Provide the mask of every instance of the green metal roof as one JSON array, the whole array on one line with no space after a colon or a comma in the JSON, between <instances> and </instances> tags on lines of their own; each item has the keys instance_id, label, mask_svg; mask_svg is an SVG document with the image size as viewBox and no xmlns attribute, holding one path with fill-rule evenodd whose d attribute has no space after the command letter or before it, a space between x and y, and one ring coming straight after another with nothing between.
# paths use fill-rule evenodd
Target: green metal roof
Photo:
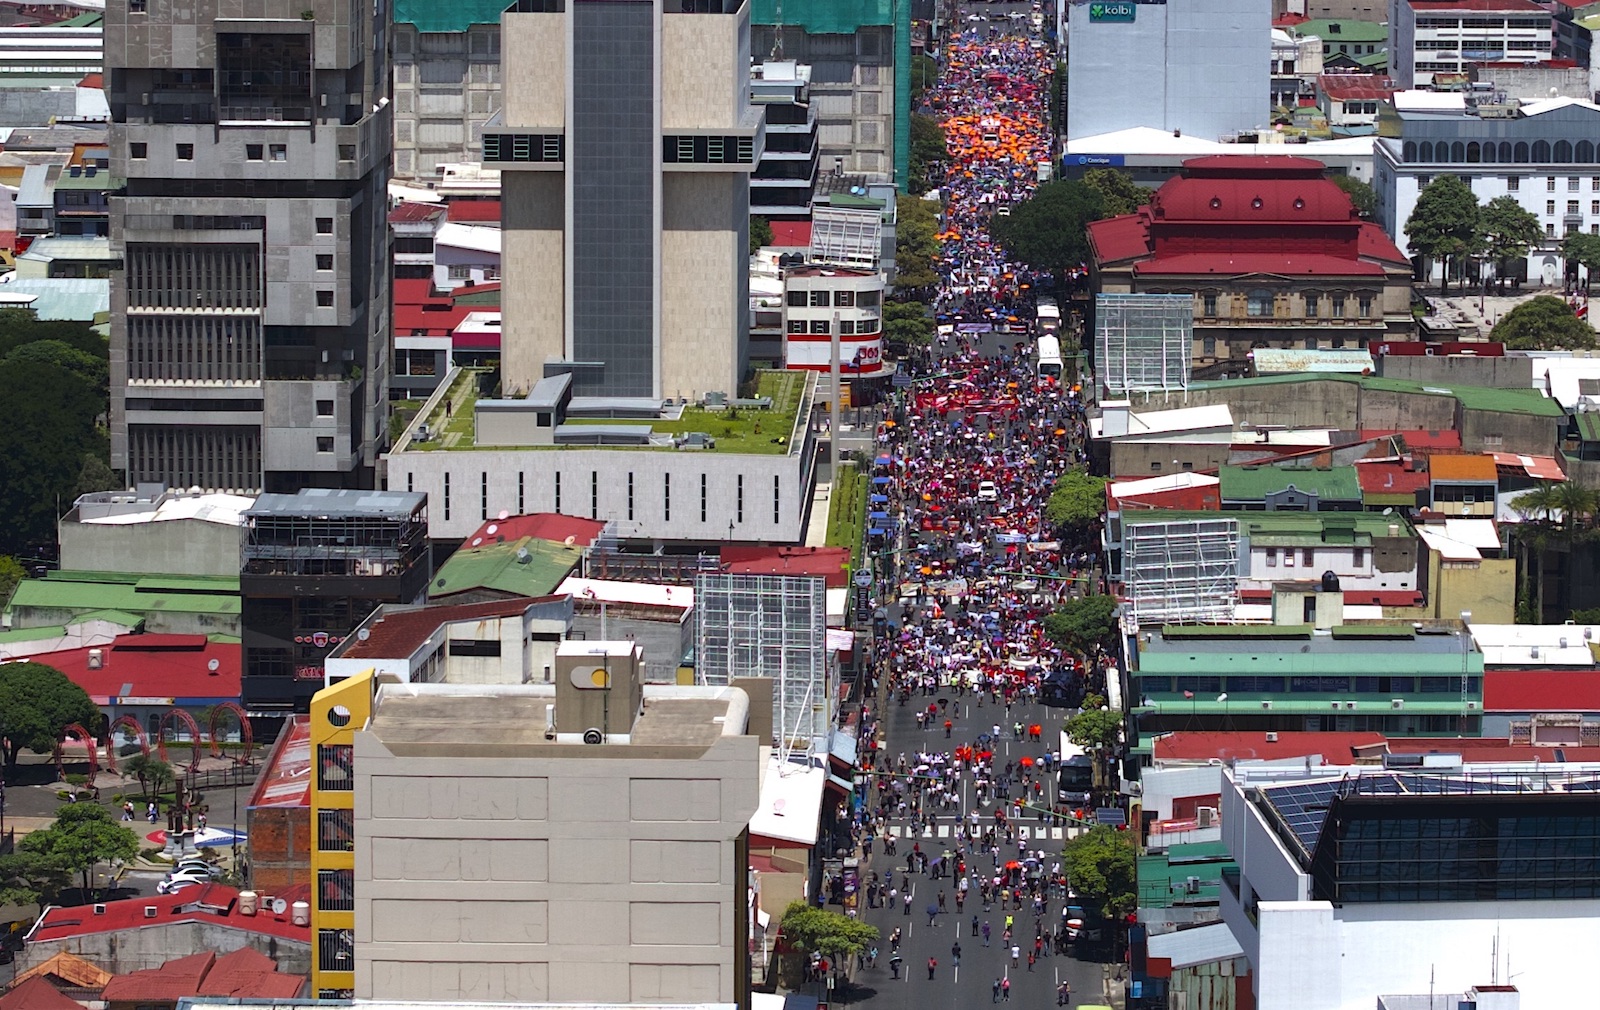
<instances>
[{"instance_id":1,"label":"green metal roof","mask_svg":"<svg viewBox=\"0 0 1600 1010\"><path fill-rule=\"evenodd\" d=\"M1291 31L1300 36L1315 35L1327 43L1353 42L1368 43L1387 43L1387 24L1349 19L1316 19L1293 25Z\"/></svg>"},{"instance_id":2,"label":"green metal roof","mask_svg":"<svg viewBox=\"0 0 1600 1010\"><path fill-rule=\"evenodd\" d=\"M581 558L581 551L575 547L529 537L516 541L457 551L439 570L429 588L429 596L438 597L479 589L484 589L530 597L549 595L575 569ZM527 561L519 561L519 553L526 551Z\"/></svg>"},{"instance_id":3,"label":"green metal roof","mask_svg":"<svg viewBox=\"0 0 1600 1010\"><path fill-rule=\"evenodd\" d=\"M94 175L80 174L76 176L65 174L57 179L54 187L56 191L69 190L108 191L121 188L125 181L112 175L109 170L97 170Z\"/></svg>"},{"instance_id":4,"label":"green metal roof","mask_svg":"<svg viewBox=\"0 0 1600 1010\"><path fill-rule=\"evenodd\" d=\"M1412 536L1411 527L1403 516L1361 512L1320 512L1316 513L1253 511L1150 510L1141 512L1124 512L1121 519L1124 527L1148 523L1191 520L1196 521L1230 519L1239 522L1241 535L1250 537L1253 544L1265 546L1299 545L1324 543L1361 544L1375 537L1387 537L1390 524L1400 526L1399 536Z\"/></svg>"},{"instance_id":5,"label":"green metal roof","mask_svg":"<svg viewBox=\"0 0 1600 1010\"><path fill-rule=\"evenodd\" d=\"M1189 638L1234 638L1243 637L1268 639L1283 638L1308 638L1313 632L1315 626L1307 624L1289 625L1168 625L1162 627L1162 635L1167 641Z\"/></svg>"},{"instance_id":6,"label":"green metal roof","mask_svg":"<svg viewBox=\"0 0 1600 1010\"><path fill-rule=\"evenodd\" d=\"M117 611L131 617L153 612L195 613L218 615L237 615L240 611L239 582L238 577L156 577L133 574L76 571L72 572L51 572L45 579L25 579L17 586L10 608L62 609L75 612L77 621L92 612Z\"/></svg>"},{"instance_id":7,"label":"green metal roof","mask_svg":"<svg viewBox=\"0 0 1600 1010\"><path fill-rule=\"evenodd\" d=\"M782 21L784 25L802 27L808 34L853 34L859 27L892 25L896 22L895 0L807 0L803 4L791 2L782 6ZM779 21L778 10L782 0L750 0L750 19L752 24L775 25Z\"/></svg>"},{"instance_id":8,"label":"green metal roof","mask_svg":"<svg viewBox=\"0 0 1600 1010\"><path fill-rule=\"evenodd\" d=\"M1581 441L1588 442L1600 441L1600 413L1592 412L1580 412L1575 415L1576 423Z\"/></svg>"},{"instance_id":9,"label":"green metal roof","mask_svg":"<svg viewBox=\"0 0 1600 1010\"><path fill-rule=\"evenodd\" d=\"M1379 68L1387 68L1389 59L1387 51L1381 51L1352 58L1358 64L1368 69Z\"/></svg>"},{"instance_id":10,"label":"green metal roof","mask_svg":"<svg viewBox=\"0 0 1600 1010\"><path fill-rule=\"evenodd\" d=\"M57 625L13 630L0 632L0 645L42 640L64 636L67 630L65 625Z\"/></svg>"},{"instance_id":11,"label":"green metal roof","mask_svg":"<svg viewBox=\"0 0 1600 1010\"><path fill-rule=\"evenodd\" d=\"M1184 863L1207 862L1222 860L1231 860L1231 854L1226 843L1219 841L1212 842L1182 843L1169 845L1166 854L1169 862L1175 865Z\"/></svg>"},{"instance_id":12,"label":"green metal roof","mask_svg":"<svg viewBox=\"0 0 1600 1010\"><path fill-rule=\"evenodd\" d=\"M1191 384L1191 391L1223 390L1242 385L1286 385L1310 382L1332 382L1356 385L1366 390L1454 397L1465 409L1555 417L1565 416L1559 403L1530 388L1496 388L1462 385L1449 385L1337 373L1289 374L1204 382Z\"/></svg>"},{"instance_id":13,"label":"green metal roof","mask_svg":"<svg viewBox=\"0 0 1600 1010\"><path fill-rule=\"evenodd\" d=\"M1230 859L1223 845L1221 857L1205 860L1194 858L1187 862L1177 862L1173 855L1174 851L1181 848L1199 849L1207 845L1170 846L1168 853L1138 857L1137 863L1138 905L1144 908L1166 908L1174 905L1215 903L1220 897L1221 876L1224 869L1237 869L1238 864ZM1190 892L1187 886L1190 876L1199 878L1198 891Z\"/></svg>"},{"instance_id":14,"label":"green metal roof","mask_svg":"<svg viewBox=\"0 0 1600 1010\"><path fill-rule=\"evenodd\" d=\"M433 33L463 33L475 24L500 24L501 14L512 4L511 0L401 0L394 0L393 19L396 23L411 24L420 32Z\"/></svg>"},{"instance_id":15,"label":"green metal roof","mask_svg":"<svg viewBox=\"0 0 1600 1010\"><path fill-rule=\"evenodd\" d=\"M103 12L93 11L80 14L65 21L58 23L52 27L97 27L102 25L104 17Z\"/></svg>"},{"instance_id":16,"label":"green metal roof","mask_svg":"<svg viewBox=\"0 0 1600 1010\"><path fill-rule=\"evenodd\" d=\"M1323 501L1360 501L1361 494L1355 466L1343 466L1327 468L1255 466L1224 466L1219 469L1220 493L1223 501L1262 502L1268 495L1283 491L1292 486L1299 491L1316 494Z\"/></svg>"}]
</instances>

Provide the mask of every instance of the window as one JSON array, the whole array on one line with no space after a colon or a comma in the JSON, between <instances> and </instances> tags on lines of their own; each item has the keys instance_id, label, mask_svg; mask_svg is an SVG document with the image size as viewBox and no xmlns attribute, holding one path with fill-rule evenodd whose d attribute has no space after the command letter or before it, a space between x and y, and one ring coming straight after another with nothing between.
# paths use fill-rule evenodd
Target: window
<instances>
[{"instance_id":1,"label":"window","mask_svg":"<svg viewBox=\"0 0 1600 1010\"><path fill-rule=\"evenodd\" d=\"M839 307L853 307L854 303L854 292L849 290L841 290L834 292L833 301L834 306Z\"/></svg>"},{"instance_id":2,"label":"window","mask_svg":"<svg viewBox=\"0 0 1600 1010\"><path fill-rule=\"evenodd\" d=\"M328 417L333 416L334 410L334 401L330 399L320 399L316 401L316 414L320 417Z\"/></svg>"},{"instance_id":3,"label":"window","mask_svg":"<svg viewBox=\"0 0 1600 1010\"><path fill-rule=\"evenodd\" d=\"M826 335L830 333L830 320L812 320L810 323L810 332L813 334L819 334Z\"/></svg>"},{"instance_id":4,"label":"window","mask_svg":"<svg viewBox=\"0 0 1600 1010\"><path fill-rule=\"evenodd\" d=\"M1506 179L1506 187L1509 192L1518 192L1520 189L1520 177L1514 176L1508 176Z\"/></svg>"},{"instance_id":5,"label":"window","mask_svg":"<svg viewBox=\"0 0 1600 1010\"><path fill-rule=\"evenodd\" d=\"M318 811L317 847L319 852L344 852L353 850L353 809L323 809Z\"/></svg>"},{"instance_id":6,"label":"window","mask_svg":"<svg viewBox=\"0 0 1600 1010\"><path fill-rule=\"evenodd\" d=\"M809 292L809 303L811 307L828 307L830 303L830 293L825 290L818 290Z\"/></svg>"},{"instance_id":7,"label":"window","mask_svg":"<svg viewBox=\"0 0 1600 1010\"><path fill-rule=\"evenodd\" d=\"M1591 192L1600 193L1600 177L1594 177L1590 179L1591 187Z\"/></svg>"},{"instance_id":8,"label":"window","mask_svg":"<svg viewBox=\"0 0 1600 1010\"><path fill-rule=\"evenodd\" d=\"M525 473L519 471L517 477L517 508L518 514L525 514L526 510L525 505Z\"/></svg>"},{"instance_id":9,"label":"window","mask_svg":"<svg viewBox=\"0 0 1600 1010\"><path fill-rule=\"evenodd\" d=\"M791 334L804 334L808 332L808 324L806 320L802 319L790 319L787 324L787 332Z\"/></svg>"},{"instance_id":10,"label":"window","mask_svg":"<svg viewBox=\"0 0 1600 1010\"><path fill-rule=\"evenodd\" d=\"M318 436L316 439L316 451L320 453L331 453L334 449L334 439L330 436Z\"/></svg>"},{"instance_id":11,"label":"window","mask_svg":"<svg viewBox=\"0 0 1600 1010\"><path fill-rule=\"evenodd\" d=\"M348 162L354 161L356 157L356 145L338 145L338 160Z\"/></svg>"},{"instance_id":12,"label":"window","mask_svg":"<svg viewBox=\"0 0 1600 1010\"><path fill-rule=\"evenodd\" d=\"M486 471L480 471L480 519L486 520L488 516L488 475Z\"/></svg>"},{"instance_id":13,"label":"window","mask_svg":"<svg viewBox=\"0 0 1600 1010\"><path fill-rule=\"evenodd\" d=\"M552 426L553 422L553 416L552 412L546 411L540 411L536 413L536 427L543 428L548 428Z\"/></svg>"},{"instance_id":14,"label":"window","mask_svg":"<svg viewBox=\"0 0 1600 1010\"><path fill-rule=\"evenodd\" d=\"M330 217L319 217L315 219L315 229L317 234L332 234L334 230L333 225L333 219Z\"/></svg>"},{"instance_id":15,"label":"window","mask_svg":"<svg viewBox=\"0 0 1600 1010\"><path fill-rule=\"evenodd\" d=\"M627 520L634 520L634 473L630 471L627 475Z\"/></svg>"},{"instance_id":16,"label":"window","mask_svg":"<svg viewBox=\"0 0 1600 1010\"><path fill-rule=\"evenodd\" d=\"M1305 548L1302 552L1302 562L1305 567L1314 567L1315 563L1315 550L1312 548Z\"/></svg>"},{"instance_id":17,"label":"window","mask_svg":"<svg viewBox=\"0 0 1600 1010\"><path fill-rule=\"evenodd\" d=\"M327 289L319 289L316 293L317 306L322 307L332 307L334 303L334 291Z\"/></svg>"},{"instance_id":18,"label":"window","mask_svg":"<svg viewBox=\"0 0 1600 1010\"><path fill-rule=\"evenodd\" d=\"M1249 292L1247 300L1247 316L1252 317L1271 317L1273 313L1273 296L1270 291L1263 289L1254 289Z\"/></svg>"},{"instance_id":19,"label":"window","mask_svg":"<svg viewBox=\"0 0 1600 1010\"><path fill-rule=\"evenodd\" d=\"M671 474L666 472L663 476L663 517L664 521L671 521Z\"/></svg>"},{"instance_id":20,"label":"window","mask_svg":"<svg viewBox=\"0 0 1600 1010\"><path fill-rule=\"evenodd\" d=\"M738 474L736 482L736 521L740 523L744 522L744 474Z\"/></svg>"},{"instance_id":21,"label":"window","mask_svg":"<svg viewBox=\"0 0 1600 1010\"><path fill-rule=\"evenodd\" d=\"M1555 227L1553 223L1545 223L1545 238L1555 238Z\"/></svg>"},{"instance_id":22,"label":"window","mask_svg":"<svg viewBox=\"0 0 1600 1010\"><path fill-rule=\"evenodd\" d=\"M1217 352L1217 343L1216 338L1208 336L1202 339L1202 353L1205 358L1214 358Z\"/></svg>"},{"instance_id":23,"label":"window","mask_svg":"<svg viewBox=\"0 0 1600 1010\"><path fill-rule=\"evenodd\" d=\"M1215 292L1208 292L1202 295L1202 316L1209 318L1214 318L1217 314L1217 296Z\"/></svg>"},{"instance_id":24,"label":"window","mask_svg":"<svg viewBox=\"0 0 1600 1010\"><path fill-rule=\"evenodd\" d=\"M1364 319L1371 318L1372 314L1372 296L1363 293L1358 295L1358 317Z\"/></svg>"},{"instance_id":25,"label":"window","mask_svg":"<svg viewBox=\"0 0 1600 1010\"><path fill-rule=\"evenodd\" d=\"M467 264L449 264L447 270L447 277L451 280L471 280L471 266Z\"/></svg>"},{"instance_id":26,"label":"window","mask_svg":"<svg viewBox=\"0 0 1600 1010\"><path fill-rule=\"evenodd\" d=\"M1358 569L1364 568L1366 561L1366 548L1357 547L1352 549L1352 566Z\"/></svg>"},{"instance_id":27,"label":"window","mask_svg":"<svg viewBox=\"0 0 1600 1010\"><path fill-rule=\"evenodd\" d=\"M354 938L352 929L319 929L318 934L318 970L334 972L352 971L354 967L353 958Z\"/></svg>"},{"instance_id":28,"label":"window","mask_svg":"<svg viewBox=\"0 0 1600 1010\"><path fill-rule=\"evenodd\" d=\"M1569 200L1566 204L1566 213L1570 215L1575 215L1580 213L1579 206L1579 201L1575 200Z\"/></svg>"},{"instance_id":29,"label":"window","mask_svg":"<svg viewBox=\"0 0 1600 1010\"><path fill-rule=\"evenodd\" d=\"M318 766L317 771L317 787L324 790L337 791L353 791L353 750L351 745L332 745L322 744L317 747Z\"/></svg>"},{"instance_id":30,"label":"window","mask_svg":"<svg viewBox=\"0 0 1600 1010\"><path fill-rule=\"evenodd\" d=\"M333 870L319 870L318 875L318 909L326 911L354 911L353 869L335 869Z\"/></svg>"},{"instance_id":31,"label":"window","mask_svg":"<svg viewBox=\"0 0 1600 1010\"><path fill-rule=\"evenodd\" d=\"M176 160L183 161L194 161L194 145L191 143L181 143L176 145Z\"/></svg>"},{"instance_id":32,"label":"window","mask_svg":"<svg viewBox=\"0 0 1600 1010\"><path fill-rule=\"evenodd\" d=\"M1591 215L1600 215L1600 200L1593 200L1591 203L1591 207L1590 211Z\"/></svg>"},{"instance_id":33,"label":"window","mask_svg":"<svg viewBox=\"0 0 1600 1010\"><path fill-rule=\"evenodd\" d=\"M333 258L332 254L316 254L316 269L319 271L331 271L333 268Z\"/></svg>"},{"instance_id":34,"label":"window","mask_svg":"<svg viewBox=\"0 0 1600 1010\"><path fill-rule=\"evenodd\" d=\"M806 307L808 299L807 292L802 290L791 290L786 293L786 304L791 307Z\"/></svg>"},{"instance_id":35,"label":"window","mask_svg":"<svg viewBox=\"0 0 1600 1010\"><path fill-rule=\"evenodd\" d=\"M700 479L700 521L703 523L708 521L708 476L702 472Z\"/></svg>"},{"instance_id":36,"label":"window","mask_svg":"<svg viewBox=\"0 0 1600 1010\"><path fill-rule=\"evenodd\" d=\"M1555 192L1557 187L1556 184L1557 181L1555 177L1547 177L1547 192Z\"/></svg>"},{"instance_id":37,"label":"window","mask_svg":"<svg viewBox=\"0 0 1600 1010\"><path fill-rule=\"evenodd\" d=\"M1162 464L1158 461L1152 461L1150 465L1151 472L1160 472L1162 468Z\"/></svg>"},{"instance_id":38,"label":"window","mask_svg":"<svg viewBox=\"0 0 1600 1010\"><path fill-rule=\"evenodd\" d=\"M1580 188L1580 179L1577 177L1569 177L1567 180L1567 186L1568 192L1578 192ZM1558 142L1558 147L1560 146Z\"/></svg>"},{"instance_id":39,"label":"window","mask_svg":"<svg viewBox=\"0 0 1600 1010\"><path fill-rule=\"evenodd\" d=\"M442 501L444 517L447 520L451 518L451 483L450 474L447 470L443 475L443 488ZM559 512L559 504L555 510ZM559 482L559 474L557 478Z\"/></svg>"},{"instance_id":40,"label":"window","mask_svg":"<svg viewBox=\"0 0 1600 1010\"><path fill-rule=\"evenodd\" d=\"M269 151L270 160L274 162L285 162L287 158L286 144L269 144Z\"/></svg>"},{"instance_id":41,"label":"window","mask_svg":"<svg viewBox=\"0 0 1600 1010\"><path fill-rule=\"evenodd\" d=\"M1342 293L1334 293L1331 297L1331 314L1333 318L1340 319L1345 318L1345 295Z\"/></svg>"},{"instance_id":42,"label":"window","mask_svg":"<svg viewBox=\"0 0 1600 1010\"><path fill-rule=\"evenodd\" d=\"M1556 212L1556 202L1553 200L1547 200L1545 206L1545 213L1548 215L1554 215Z\"/></svg>"}]
</instances>

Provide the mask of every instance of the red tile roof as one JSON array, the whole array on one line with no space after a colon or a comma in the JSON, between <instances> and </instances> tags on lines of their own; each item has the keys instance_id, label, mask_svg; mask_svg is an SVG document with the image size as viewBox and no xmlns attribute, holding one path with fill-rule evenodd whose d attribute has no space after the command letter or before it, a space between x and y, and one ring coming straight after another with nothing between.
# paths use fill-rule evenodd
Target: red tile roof
<instances>
[{"instance_id":1,"label":"red tile roof","mask_svg":"<svg viewBox=\"0 0 1600 1010\"><path fill-rule=\"evenodd\" d=\"M389 224L404 224L421 223L442 218L446 212L442 205L411 202L404 202L389 212L388 219Z\"/></svg>"},{"instance_id":2,"label":"red tile roof","mask_svg":"<svg viewBox=\"0 0 1600 1010\"><path fill-rule=\"evenodd\" d=\"M213 642L201 635L124 634L108 645L34 655L31 660L58 669L85 690L97 704L105 705L120 697L173 698L175 704L214 703L224 700L237 701L241 687L241 646L237 643ZM90 652L100 652L101 668L90 669ZM219 665L214 673L207 668L212 659Z\"/></svg>"},{"instance_id":3,"label":"red tile roof","mask_svg":"<svg viewBox=\"0 0 1600 1010\"><path fill-rule=\"evenodd\" d=\"M1398 89L1393 80L1382 76L1350 73L1346 74L1325 74L1318 77L1318 88L1330 98L1339 101L1362 100L1388 101Z\"/></svg>"},{"instance_id":4,"label":"red tile roof","mask_svg":"<svg viewBox=\"0 0 1600 1010\"><path fill-rule=\"evenodd\" d=\"M395 336L451 336L453 331L474 308L469 306L456 306L447 302L443 304L396 304L393 310L393 332Z\"/></svg>"},{"instance_id":5,"label":"red tile roof","mask_svg":"<svg viewBox=\"0 0 1600 1010\"><path fill-rule=\"evenodd\" d=\"M1361 491L1365 494L1413 494L1429 486L1429 473L1424 469L1417 469L1414 464L1410 466L1399 460L1357 460L1356 472Z\"/></svg>"},{"instance_id":6,"label":"red tile roof","mask_svg":"<svg viewBox=\"0 0 1600 1010\"><path fill-rule=\"evenodd\" d=\"M464 621L519 617L531 606L537 603L559 600L564 597L551 596L492 601L484 603L432 606L388 612L367 628L369 636L365 641L353 640L340 658L400 658L408 656L420 646L443 624Z\"/></svg>"},{"instance_id":7,"label":"red tile roof","mask_svg":"<svg viewBox=\"0 0 1600 1010\"><path fill-rule=\"evenodd\" d=\"M1338 276L1357 276L1382 277L1385 271L1381 265L1356 259L1324 254L1297 254L1237 252L1220 251L1213 253L1192 253L1155 257L1135 265L1135 272L1141 275L1158 276L1183 275L1213 275L1236 276L1251 274Z\"/></svg>"},{"instance_id":8,"label":"red tile roof","mask_svg":"<svg viewBox=\"0 0 1600 1010\"><path fill-rule=\"evenodd\" d=\"M168 961L158 968L137 971L113 977L102 992L102 999L109 1001L154 1001L175 1002L180 999L198 994L199 986L217 957L213 952L202 952Z\"/></svg>"},{"instance_id":9,"label":"red tile roof","mask_svg":"<svg viewBox=\"0 0 1600 1010\"><path fill-rule=\"evenodd\" d=\"M246 804L247 809L258 807L308 807L311 779L310 722L306 715L293 715L280 732L271 752Z\"/></svg>"},{"instance_id":10,"label":"red tile roof","mask_svg":"<svg viewBox=\"0 0 1600 1010\"><path fill-rule=\"evenodd\" d=\"M183 923L197 923L249 931L305 943L310 942L310 928L292 924L289 910L280 915L262 909L256 916L239 915L237 904L239 890L220 884L184 888L174 894L132 898L104 903L104 913L95 914L91 906L49 907L27 936L28 941L48 943L83 936L151 928ZM303 885L273 893L292 905L295 900L310 900L310 887ZM147 907L156 909L154 917L145 915Z\"/></svg>"},{"instance_id":11,"label":"red tile roof","mask_svg":"<svg viewBox=\"0 0 1600 1010\"><path fill-rule=\"evenodd\" d=\"M1458 755L1466 762L1509 762L1542 763L1556 761L1555 747L1513 743L1505 738L1397 738L1390 738L1388 749L1393 754L1445 754ZM1560 755L1568 762L1600 760L1600 747L1562 746Z\"/></svg>"},{"instance_id":12,"label":"red tile roof","mask_svg":"<svg viewBox=\"0 0 1600 1010\"><path fill-rule=\"evenodd\" d=\"M822 576L827 586L833 588L846 587L850 552L849 548L779 546L775 547L755 547L725 546L720 549L720 560L724 569L731 574L750 575Z\"/></svg>"},{"instance_id":13,"label":"red tile roof","mask_svg":"<svg viewBox=\"0 0 1600 1010\"><path fill-rule=\"evenodd\" d=\"M221 956L209 951L169 960L158 968L137 971L115 977L108 982L101 997L108 1002L176 1002L186 997L201 996L250 999L291 998L300 995L307 982L306 977L278 972L275 961L247 946Z\"/></svg>"},{"instance_id":14,"label":"red tile roof","mask_svg":"<svg viewBox=\"0 0 1600 1010\"><path fill-rule=\"evenodd\" d=\"M431 278L396 278L390 284L395 305L422 305L431 303L450 304L452 299L446 294L440 294L434 290Z\"/></svg>"},{"instance_id":15,"label":"red tile roof","mask_svg":"<svg viewBox=\"0 0 1600 1010\"><path fill-rule=\"evenodd\" d=\"M449 220L454 223L485 224L499 225L502 220L502 205L500 200L452 200L447 203Z\"/></svg>"},{"instance_id":16,"label":"red tile roof","mask_svg":"<svg viewBox=\"0 0 1600 1010\"><path fill-rule=\"evenodd\" d=\"M1530 0L1408 0L1410 6L1414 11L1430 13L1457 10L1482 11L1531 12L1547 13L1540 5Z\"/></svg>"},{"instance_id":17,"label":"red tile roof","mask_svg":"<svg viewBox=\"0 0 1600 1010\"><path fill-rule=\"evenodd\" d=\"M774 221L770 223L773 234L772 248L794 248L809 249L812 233L812 221Z\"/></svg>"},{"instance_id":18,"label":"red tile roof","mask_svg":"<svg viewBox=\"0 0 1600 1010\"><path fill-rule=\"evenodd\" d=\"M1216 732L1182 731L1157 738L1154 743L1154 756L1157 760L1260 759L1289 759L1320 755L1329 763L1346 763L1354 757L1354 748L1381 745L1386 738L1379 732L1311 732L1283 731L1276 733L1276 741L1268 741L1265 732Z\"/></svg>"},{"instance_id":19,"label":"red tile roof","mask_svg":"<svg viewBox=\"0 0 1600 1010\"><path fill-rule=\"evenodd\" d=\"M83 1005L76 1002L59 991L44 976L35 976L20 983L0 997L0 1010L83 1010Z\"/></svg>"},{"instance_id":20,"label":"red tile roof","mask_svg":"<svg viewBox=\"0 0 1600 1010\"><path fill-rule=\"evenodd\" d=\"M592 546L604 529L606 522L556 513L534 513L488 520L462 542L462 549L483 544L474 542L498 543L529 537L563 544L570 536L574 545L580 547Z\"/></svg>"},{"instance_id":21,"label":"red tile roof","mask_svg":"<svg viewBox=\"0 0 1600 1010\"><path fill-rule=\"evenodd\" d=\"M1484 710L1494 712L1600 712L1600 670L1546 670L1489 671L1485 673Z\"/></svg>"},{"instance_id":22,"label":"red tile roof","mask_svg":"<svg viewBox=\"0 0 1600 1010\"><path fill-rule=\"evenodd\" d=\"M1459 449L1461 445L1460 432L1453 430L1434 431L1430 430L1362 429L1359 433L1361 439L1366 440L1392 436L1400 436L1408 449Z\"/></svg>"}]
</instances>

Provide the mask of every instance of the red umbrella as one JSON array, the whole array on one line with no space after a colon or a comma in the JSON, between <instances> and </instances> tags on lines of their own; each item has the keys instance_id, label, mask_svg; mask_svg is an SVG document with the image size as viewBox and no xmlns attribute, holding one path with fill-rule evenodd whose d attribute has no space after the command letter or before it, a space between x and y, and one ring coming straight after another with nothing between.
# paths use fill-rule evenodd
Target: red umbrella
<instances>
[{"instance_id":1,"label":"red umbrella","mask_svg":"<svg viewBox=\"0 0 1600 1010\"><path fill-rule=\"evenodd\" d=\"M1034 763L1034 759L1030 757L1025 756L1020 759L1020 764L1024 767L1032 767Z\"/></svg>"}]
</instances>

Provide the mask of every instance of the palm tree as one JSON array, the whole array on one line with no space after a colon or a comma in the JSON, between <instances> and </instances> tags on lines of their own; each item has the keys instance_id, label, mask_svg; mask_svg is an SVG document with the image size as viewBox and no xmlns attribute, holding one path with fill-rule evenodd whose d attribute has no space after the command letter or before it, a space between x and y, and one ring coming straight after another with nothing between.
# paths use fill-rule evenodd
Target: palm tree
<instances>
[{"instance_id":1,"label":"palm tree","mask_svg":"<svg viewBox=\"0 0 1600 1010\"><path fill-rule=\"evenodd\" d=\"M140 785L142 798L150 799L152 790L159 797L162 787L174 780L174 773L170 764L150 755L141 753L132 755L122 762L122 773L136 778Z\"/></svg>"},{"instance_id":2,"label":"palm tree","mask_svg":"<svg viewBox=\"0 0 1600 1010\"><path fill-rule=\"evenodd\" d=\"M1594 492L1570 480L1556 487L1554 491L1556 506L1562 513L1562 523L1569 533L1569 537L1581 525L1587 525L1593 518L1596 508L1596 496Z\"/></svg>"},{"instance_id":3,"label":"palm tree","mask_svg":"<svg viewBox=\"0 0 1600 1010\"><path fill-rule=\"evenodd\" d=\"M1511 507L1526 520L1541 520L1547 522L1552 520L1554 512L1560 508L1559 491L1553 482L1541 482L1538 486L1510 500Z\"/></svg>"}]
</instances>

